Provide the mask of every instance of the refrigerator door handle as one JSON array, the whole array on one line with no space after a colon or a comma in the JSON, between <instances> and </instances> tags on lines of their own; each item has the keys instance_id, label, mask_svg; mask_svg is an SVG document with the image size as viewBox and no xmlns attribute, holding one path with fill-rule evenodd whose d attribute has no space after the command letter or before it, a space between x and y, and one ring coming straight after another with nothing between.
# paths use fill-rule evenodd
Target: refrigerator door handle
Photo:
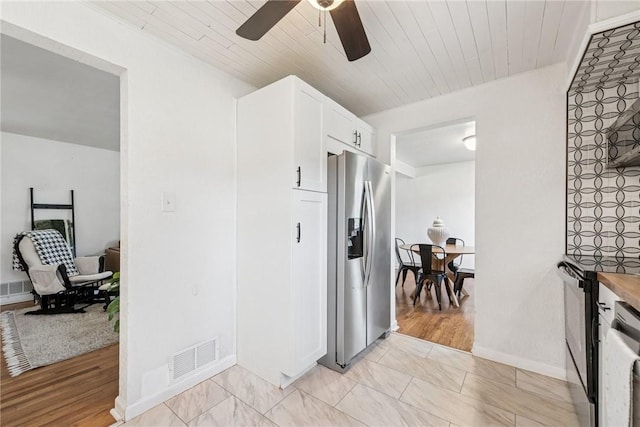
<instances>
[{"instance_id":1,"label":"refrigerator door handle","mask_svg":"<svg viewBox=\"0 0 640 427\"><path fill-rule=\"evenodd\" d=\"M367 225L367 255L365 263L365 270L364 287L368 287L370 282L370 278L374 256L376 234L375 219L375 211L371 181L365 181L365 200L367 212L367 219L366 217Z\"/></svg>"},{"instance_id":2,"label":"refrigerator door handle","mask_svg":"<svg viewBox=\"0 0 640 427\"><path fill-rule=\"evenodd\" d=\"M363 191L362 196L361 206L362 230L363 234L362 251L362 256L360 259L360 268L362 275L362 288L366 288L367 278L367 270L368 250L368 246L365 246L365 242L368 245L367 239L369 238L368 231L369 226L368 223L369 222L368 215L369 208L368 207L368 196L367 192L368 190L365 182Z\"/></svg>"}]
</instances>

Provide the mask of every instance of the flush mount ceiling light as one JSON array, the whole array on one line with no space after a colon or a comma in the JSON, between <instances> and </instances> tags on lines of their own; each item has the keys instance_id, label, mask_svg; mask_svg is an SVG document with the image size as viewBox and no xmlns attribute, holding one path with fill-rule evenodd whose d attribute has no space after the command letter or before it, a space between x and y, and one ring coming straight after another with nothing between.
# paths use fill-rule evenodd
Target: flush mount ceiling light
<instances>
[{"instance_id":1,"label":"flush mount ceiling light","mask_svg":"<svg viewBox=\"0 0 640 427\"><path fill-rule=\"evenodd\" d=\"M464 138L463 139L464 144L467 149L473 151L477 150L476 149L476 137L475 135L471 135Z\"/></svg>"},{"instance_id":2,"label":"flush mount ceiling light","mask_svg":"<svg viewBox=\"0 0 640 427\"><path fill-rule=\"evenodd\" d=\"M311 5L317 9L319 14L319 26L323 25L321 19L324 14L324 40L326 44L326 11L330 13L332 19L348 60L354 61L368 54L371 50L364 28L355 4L353 0L307 0ZM260 39L302 0L268 0L235 31L238 36L255 41Z\"/></svg>"}]
</instances>

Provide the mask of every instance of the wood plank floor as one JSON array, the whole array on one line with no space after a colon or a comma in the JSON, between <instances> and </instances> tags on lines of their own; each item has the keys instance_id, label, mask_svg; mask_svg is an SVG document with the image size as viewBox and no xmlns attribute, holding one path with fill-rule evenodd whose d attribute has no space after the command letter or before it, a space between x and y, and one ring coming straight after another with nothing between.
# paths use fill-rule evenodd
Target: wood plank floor
<instances>
[{"instance_id":1,"label":"wood plank floor","mask_svg":"<svg viewBox=\"0 0 640 427\"><path fill-rule=\"evenodd\" d=\"M26 372L16 377L10 377L4 356L1 357L0 383L0 422L2 426L89 426L93 427L108 426L116 422L108 412L114 407L114 400L118 394L119 358L118 351L120 347L116 344L77 357ZM0 311L12 310L32 306L31 302L1 306Z\"/></svg>"},{"instance_id":2,"label":"wood plank floor","mask_svg":"<svg viewBox=\"0 0 640 427\"><path fill-rule=\"evenodd\" d=\"M409 273L403 288L400 279L396 287L396 317L399 327L398 332L407 335L466 351L471 351L474 339L474 287L473 279L467 279L463 287L470 295L461 299L459 308L454 307L450 304L443 287L442 304L442 311L438 310L434 289L429 292L422 291L420 300L413 306L413 294L415 290L415 280L411 272Z\"/></svg>"}]
</instances>

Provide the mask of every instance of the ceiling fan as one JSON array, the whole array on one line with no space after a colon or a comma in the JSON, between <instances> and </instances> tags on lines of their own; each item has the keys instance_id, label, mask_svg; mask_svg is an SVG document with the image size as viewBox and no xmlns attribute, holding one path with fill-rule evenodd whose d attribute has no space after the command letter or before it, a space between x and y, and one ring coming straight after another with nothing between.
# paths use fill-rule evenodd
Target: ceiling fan
<instances>
[{"instance_id":1,"label":"ceiling fan","mask_svg":"<svg viewBox=\"0 0 640 427\"><path fill-rule=\"evenodd\" d=\"M354 61L368 54L371 50L365 31L355 4L353 0L307 0L320 11L329 12L333 21L349 62ZM268 0L251 17L236 30L237 35L250 40L258 40L274 26L302 0ZM326 30L326 14L325 16L325 32Z\"/></svg>"}]
</instances>

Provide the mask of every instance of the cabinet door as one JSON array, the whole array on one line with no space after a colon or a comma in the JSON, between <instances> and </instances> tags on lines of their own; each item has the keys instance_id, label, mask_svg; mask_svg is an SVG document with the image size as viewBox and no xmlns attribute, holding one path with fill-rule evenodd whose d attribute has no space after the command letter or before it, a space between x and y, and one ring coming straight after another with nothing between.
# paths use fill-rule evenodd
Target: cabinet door
<instances>
[{"instance_id":1,"label":"cabinet door","mask_svg":"<svg viewBox=\"0 0 640 427\"><path fill-rule=\"evenodd\" d=\"M603 368L603 354L605 341L607 332L610 328L610 324L607 324L606 319L602 315L598 315L599 328L598 341L598 385L599 383L598 392L598 399L599 413L598 417L600 426L604 426L604 408L603 404L604 400L604 390L603 383L604 385Z\"/></svg>"},{"instance_id":2,"label":"cabinet door","mask_svg":"<svg viewBox=\"0 0 640 427\"><path fill-rule=\"evenodd\" d=\"M374 146L374 135L372 129L367 125L363 121L363 125L357 127L358 137L358 141L357 148L362 151L374 157L375 157Z\"/></svg>"},{"instance_id":3,"label":"cabinet door","mask_svg":"<svg viewBox=\"0 0 640 427\"><path fill-rule=\"evenodd\" d=\"M599 325L598 342L598 384L604 385L603 368L603 348L606 343L606 335L614 319L614 310L615 302L621 299L607 287L600 283L599 285L598 308L598 313L597 313ZM604 426L606 425L603 402L604 402L604 386L598 387L599 425Z\"/></svg>"},{"instance_id":4,"label":"cabinet door","mask_svg":"<svg viewBox=\"0 0 640 427\"><path fill-rule=\"evenodd\" d=\"M355 146L357 142L356 139L356 130L353 122L354 116L350 112L331 100L327 99L326 106L327 104L326 113L327 118L326 129L327 136L350 146Z\"/></svg>"},{"instance_id":5,"label":"cabinet door","mask_svg":"<svg viewBox=\"0 0 640 427\"><path fill-rule=\"evenodd\" d=\"M311 88L300 83L296 92L294 122L295 129L294 152L294 164L296 168L294 172L294 188L317 191L326 191L326 156L323 149L323 95Z\"/></svg>"},{"instance_id":6,"label":"cabinet door","mask_svg":"<svg viewBox=\"0 0 640 427\"><path fill-rule=\"evenodd\" d=\"M291 361L284 373L293 378L326 354L327 338L327 280L326 276L327 240L327 194L298 190L293 190L293 219L292 266L292 320L293 330L291 354Z\"/></svg>"}]
</instances>

